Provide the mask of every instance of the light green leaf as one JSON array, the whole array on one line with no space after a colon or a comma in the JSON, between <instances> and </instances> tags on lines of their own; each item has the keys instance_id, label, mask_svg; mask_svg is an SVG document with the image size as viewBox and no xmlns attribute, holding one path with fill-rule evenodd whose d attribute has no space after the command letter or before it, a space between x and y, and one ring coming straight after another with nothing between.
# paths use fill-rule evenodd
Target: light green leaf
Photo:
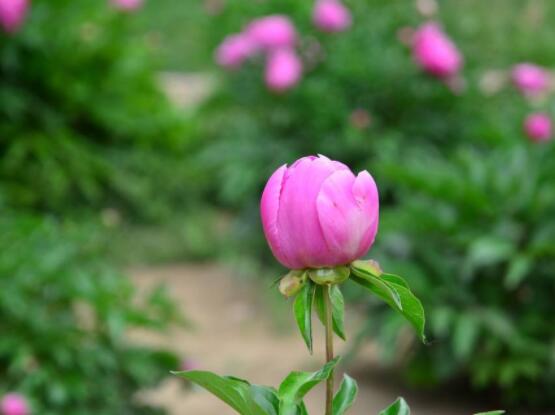
<instances>
[{"instance_id":1,"label":"light green leaf","mask_svg":"<svg viewBox=\"0 0 555 415\"><path fill-rule=\"evenodd\" d=\"M294 313L297 324L298 327L310 353L312 353L312 322L311 318L312 314L312 308L315 286L314 284L308 281L297 295L294 304Z\"/></svg>"},{"instance_id":2,"label":"light green leaf","mask_svg":"<svg viewBox=\"0 0 555 415\"><path fill-rule=\"evenodd\" d=\"M333 415L341 415L345 414L355 401L358 391L358 387L356 381L352 378L345 374L339 389L333 400Z\"/></svg>"},{"instance_id":3,"label":"light green leaf","mask_svg":"<svg viewBox=\"0 0 555 415\"><path fill-rule=\"evenodd\" d=\"M379 277L372 274L363 268L358 268L354 263L352 268L353 272L351 279L355 282L369 290L383 300L394 309L403 315L412 325L423 342L425 342L425 315L423 307L421 303L410 290L406 282L400 277L389 274L383 274Z\"/></svg>"},{"instance_id":4,"label":"light green leaf","mask_svg":"<svg viewBox=\"0 0 555 415\"><path fill-rule=\"evenodd\" d=\"M387 408L380 412L379 415L410 415L410 408L409 408L407 403L406 402L403 398L398 398L394 403Z\"/></svg>"},{"instance_id":5,"label":"light green leaf","mask_svg":"<svg viewBox=\"0 0 555 415\"><path fill-rule=\"evenodd\" d=\"M256 401L251 392L251 386L248 382L241 379L230 377L223 377L211 372L203 371L185 371L183 372L171 372L174 374L190 381L204 388L219 398L241 415L267 415L271 413L262 409ZM261 401L266 395L260 394L260 390L254 390L255 395Z\"/></svg>"},{"instance_id":6,"label":"light green leaf","mask_svg":"<svg viewBox=\"0 0 555 415\"><path fill-rule=\"evenodd\" d=\"M379 276L379 277L391 283L397 284L402 286L408 289L410 289L410 288L406 281L401 277L393 274L384 273Z\"/></svg>"},{"instance_id":7,"label":"light green leaf","mask_svg":"<svg viewBox=\"0 0 555 415\"><path fill-rule=\"evenodd\" d=\"M281 384L279 388L278 395L280 399L280 415L285 415L296 414L299 405L306 394L315 386L319 383L325 380L332 374L333 370L341 358L339 356L327 363L318 372L293 372L289 374Z\"/></svg>"},{"instance_id":8,"label":"light green leaf","mask_svg":"<svg viewBox=\"0 0 555 415\"><path fill-rule=\"evenodd\" d=\"M264 411L268 415L279 415L279 399L277 395L277 391L273 388L259 385L250 385L250 393L253 399Z\"/></svg>"},{"instance_id":9,"label":"light green leaf","mask_svg":"<svg viewBox=\"0 0 555 415\"><path fill-rule=\"evenodd\" d=\"M344 327L344 299L339 287L340 286L334 285L330 287L330 297L332 305L332 318L333 330L337 336L346 341L346 337ZM324 326L325 324L325 307L323 293L324 291L322 286L317 285L316 288L314 300L314 304L318 317Z\"/></svg>"},{"instance_id":10,"label":"light green leaf","mask_svg":"<svg viewBox=\"0 0 555 415\"><path fill-rule=\"evenodd\" d=\"M474 316L468 312L460 314L456 321L453 334L453 348L455 356L461 360L469 359L480 334L480 324Z\"/></svg>"},{"instance_id":11,"label":"light green leaf","mask_svg":"<svg viewBox=\"0 0 555 415\"><path fill-rule=\"evenodd\" d=\"M517 287L522 281L530 270L533 264L532 260L528 257L524 255L519 255L511 260L504 282L505 287L509 289L513 289Z\"/></svg>"},{"instance_id":12,"label":"light green leaf","mask_svg":"<svg viewBox=\"0 0 555 415\"><path fill-rule=\"evenodd\" d=\"M484 412L473 414L476 415L501 415L507 413L503 410L495 410L493 411Z\"/></svg>"}]
</instances>

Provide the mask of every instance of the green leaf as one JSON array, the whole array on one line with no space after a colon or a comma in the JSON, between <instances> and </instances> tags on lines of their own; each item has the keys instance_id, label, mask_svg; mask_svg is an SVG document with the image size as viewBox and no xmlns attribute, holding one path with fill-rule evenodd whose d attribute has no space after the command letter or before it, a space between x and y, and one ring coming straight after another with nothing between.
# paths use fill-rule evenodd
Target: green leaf
<instances>
[{"instance_id":1,"label":"green leaf","mask_svg":"<svg viewBox=\"0 0 555 415\"><path fill-rule=\"evenodd\" d=\"M271 415L279 415L279 399L277 395L277 391L273 388L259 385L250 385L250 393L254 401L263 409L266 414Z\"/></svg>"},{"instance_id":2,"label":"green leaf","mask_svg":"<svg viewBox=\"0 0 555 415\"><path fill-rule=\"evenodd\" d=\"M358 387L356 381L352 378L345 374L339 389L333 400L333 415L343 415L351 407L355 400L358 392Z\"/></svg>"},{"instance_id":3,"label":"green leaf","mask_svg":"<svg viewBox=\"0 0 555 415\"><path fill-rule=\"evenodd\" d=\"M403 286L404 287L408 289L410 289L409 285L407 283L402 277L392 274L382 273L379 277L388 282Z\"/></svg>"},{"instance_id":4,"label":"green leaf","mask_svg":"<svg viewBox=\"0 0 555 415\"><path fill-rule=\"evenodd\" d=\"M281 384L279 388L278 395L280 399L280 415L289 415L296 414L304 396L315 386L319 383L327 379L333 372L333 370L341 358L339 356L327 363L318 372L293 372L288 375Z\"/></svg>"},{"instance_id":5,"label":"green leaf","mask_svg":"<svg viewBox=\"0 0 555 415\"><path fill-rule=\"evenodd\" d=\"M471 358L474 347L479 337L480 331L480 324L475 317L475 316L467 311L459 315L455 322L455 326L453 330L453 349L455 357L460 360L465 360Z\"/></svg>"},{"instance_id":6,"label":"green leaf","mask_svg":"<svg viewBox=\"0 0 555 415\"><path fill-rule=\"evenodd\" d=\"M410 290L406 282L401 277L390 274L383 274L379 277L370 273L366 270L353 264L353 273L352 280L372 292L383 300L394 309L403 315L412 325L423 342L425 342L425 316L423 307L421 303Z\"/></svg>"},{"instance_id":7,"label":"green leaf","mask_svg":"<svg viewBox=\"0 0 555 415\"><path fill-rule=\"evenodd\" d=\"M241 379L230 377L223 377L211 372L203 371L185 371L183 372L171 372L174 374L190 381L204 388L219 398L241 415L267 415L273 412L267 412L258 404L256 399L263 401L267 396L267 392L262 393L258 388L251 391L251 385L246 381Z\"/></svg>"},{"instance_id":8,"label":"green leaf","mask_svg":"<svg viewBox=\"0 0 555 415\"><path fill-rule=\"evenodd\" d=\"M310 353L312 354L312 322L311 318L312 314L312 308L315 286L312 282L307 282L295 298L294 307L294 313L297 325Z\"/></svg>"},{"instance_id":9,"label":"green leaf","mask_svg":"<svg viewBox=\"0 0 555 415\"><path fill-rule=\"evenodd\" d=\"M379 415L410 415L410 408L409 408L407 403L406 402L403 398L398 398L394 403L387 408L380 412Z\"/></svg>"},{"instance_id":10,"label":"green leaf","mask_svg":"<svg viewBox=\"0 0 555 415\"><path fill-rule=\"evenodd\" d=\"M330 288L330 297L332 308L333 331L342 339L346 340L344 325L344 299L339 286L337 285L331 285Z\"/></svg>"},{"instance_id":11,"label":"green leaf","mask_svg":"<svg viewBox=\"0 0 555 415\"><path fill-rule=\"evenodd\" d=\"M332 305L332 318L333 330L337 336L346 341L346 337L344 327L344 299L342 294L338 285L334 285L330 287L330 298ZM314 300L314 305L319 319L325 326L325 305L323 295L323 286L317 285L316 288Z\"/></svg>"},{"instance_id":12,"label":"green leaf","mask_svg":"<svg viewBox=\"0 0 555 415\"><path fill-rule=\"evenodd\" d=\"M501 415L507 413L503 410L493 410L495 411L482 412L474 414L475 415Z\"/></svg>"},{"instance_id":13,"label":"green leaf","mask_svg":"<svg viewBox=\"0 0 555 415\"><path fill-rule=\"evenodd\" d=\"M519 255L511 260L504 282L505 287L509 289L513 289L517 287L522 281L530 270L534 262L528 257L524 255Z\"/></svg>"}]
</instances>

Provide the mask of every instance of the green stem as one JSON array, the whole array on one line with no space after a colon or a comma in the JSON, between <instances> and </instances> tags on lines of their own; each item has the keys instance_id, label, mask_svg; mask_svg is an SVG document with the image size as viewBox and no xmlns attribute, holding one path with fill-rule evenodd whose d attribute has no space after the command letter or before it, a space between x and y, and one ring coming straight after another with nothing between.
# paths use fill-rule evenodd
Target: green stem
<instances>
[{"instance_id":1,"label":"green stem","mask_svg":"<svg viewBox=\"0 0 555 415\"><path fill-rule=\"evenodd\" d=\"M325 314L326 322L325 320L326 342L326 362L330 362L334 357L333 343L332 310L330 295L330 285L323 285L323 293L325 309ZM326 382L326 408L325 415L332 415L333 405L334 381L334 372L332 371Z\"/></svg>"}]
</instances>

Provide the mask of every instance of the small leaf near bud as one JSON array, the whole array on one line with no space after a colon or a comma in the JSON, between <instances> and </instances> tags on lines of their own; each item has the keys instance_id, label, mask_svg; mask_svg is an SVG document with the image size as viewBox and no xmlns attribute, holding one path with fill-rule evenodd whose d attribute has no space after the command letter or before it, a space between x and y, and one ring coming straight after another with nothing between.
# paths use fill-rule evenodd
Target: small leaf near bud
<instances>
[{"instance_id":1,"label":"small leaf near bud","mask_svg":"<svg viewBox=\"0 0 555 415\"><path fill-rule=\"evenodd\" d=\"M352 267L362 269L377 277L380 277L383 273L383 271L380 265L377 261L373 260L358 260L351 263Z\"/></svg>"},{"instance_id":2,"label":"small leaf near bud","mask_svg":"<svg viewBox=\"0 0 555 415\"><path fill-rule=\"evenodd\" d=\"M302 289L306 282L307 275L305 270L292 270L281 279L279 283L279 289L280 293L286 297L290 297L295 295Z\"/></svg>"},{"instance_id":3,"label":"small leaf near bud","mask_svg":"<svg viewBox=\"0 0 555 415\"><path fill-rule=\"evenodd\" d=\"M350 273L349 267L344 266L340 266L335 268L329 268L311 269L307 272L310 278L314 283L321 285L334 284L339 284L345 281L349 277Z\"/></svg>"}]
</instances>

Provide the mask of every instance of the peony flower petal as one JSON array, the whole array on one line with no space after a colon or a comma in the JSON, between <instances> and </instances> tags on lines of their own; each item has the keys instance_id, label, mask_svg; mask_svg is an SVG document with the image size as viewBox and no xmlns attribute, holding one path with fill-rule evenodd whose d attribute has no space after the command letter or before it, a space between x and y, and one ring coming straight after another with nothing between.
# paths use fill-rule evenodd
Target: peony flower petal
<instances>
[{"instance_id":1,"label":"peony flower petal","mask_svg":"<svg viewBox=\"0 0 555 415\"><path fill-rule=\"evenodd\" d=\"M280 206L280 197L282 190L284 178L287 169L286 165L283 165L274 172L268 181L263 192L262 196L260 209L263 228L265 235L274 256L285 266L291 268L295 268L294 264L290 263L281 248L277 223L278 214Z\"/></svg>"},{"instance_id":2,"label":"peony flower petal","mask_svg":"<svg viewBox=\"0 0 555 415\"><path fill-rule=\"evenodd\" d=\"M338 166L330 160L324 157L307 157L300 160L288 169L286 176L286 182L283 187L280 208L278 216L278 225L282 247L287 256L295 262L297 268L308 267L317 268L331 264L333 260L321 230L316 209L316 199L322 184L326 178L335 172Z\"/></svg>"},{"instance_id":3,"label":"peony flower petal","mask_svg":"<svg viewBox=\"0 0 555 415\"><path fill-rule=\"evenodd\" d=\"M365 254L373 243L377 228L379 206L378 201L377 189L373 180L367 172L362 172L357 178L349 171L341 170L330 176L323 184L317 199L318 216L326 242L335 255L335 263L348 263Z\"/></svg>"}]
</instances>

